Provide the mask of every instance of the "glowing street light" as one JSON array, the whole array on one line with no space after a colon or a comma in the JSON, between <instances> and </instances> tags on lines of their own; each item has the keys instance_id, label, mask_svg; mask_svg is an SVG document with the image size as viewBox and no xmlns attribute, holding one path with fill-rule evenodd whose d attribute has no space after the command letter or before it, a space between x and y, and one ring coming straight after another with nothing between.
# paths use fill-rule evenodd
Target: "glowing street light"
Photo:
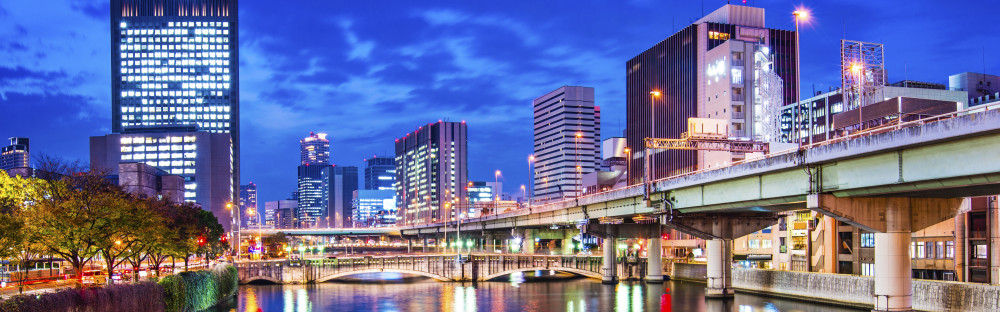
<instances>
[{"instance_id":1,"label":"glowing street light","mask_svg":"<svg viewBox=\"0 0 1000 312\"><path fill-rule=\"evenodd\" d=\"M793 13L795 20L795 24L796 28L795 33L795 42L796 46L795 51L795 63L796 69L795 76L796 82L794 91L797 115L794 119L797 125L793 129L797 135L796 141L801 147L802 141L798 134L802 132L798 128L801 124L799 118L801 118L801 101L800 86L801 82L800 75L800 41L799 30L801 22L808 19L810 14L808 10L802 7L798 7ZM812 132L811 130L812 120L809 120L810 129L808 135L810 142L812 141ZM809 108L810 114L813 109Z\"/></svg>"}]
</instances>

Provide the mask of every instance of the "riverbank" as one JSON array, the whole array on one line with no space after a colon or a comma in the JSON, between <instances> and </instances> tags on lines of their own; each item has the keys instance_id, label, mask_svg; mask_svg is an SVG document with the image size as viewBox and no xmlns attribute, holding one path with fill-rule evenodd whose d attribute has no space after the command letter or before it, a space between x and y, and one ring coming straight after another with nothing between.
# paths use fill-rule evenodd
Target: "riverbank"
<instances>
[{"instance_id":1,"label":"riverbank","mask_svg":"<svg viewBox=\"0 0 1000 312\"><path fill-rule=\"evenodd\" d=\"M61 311L76 310L100 312L106 311L173 312L201 311L226 301L236 295L238 288L238 279L235 267L228 265L220 265L208 270L183 272L178 274L165 277L157 281L147 281L130 284L118 284L101 287L88 287L68 289L56 292L38 295L18 295L0 302L0 312L29 311Z\"/></svg>"}]
</instances>

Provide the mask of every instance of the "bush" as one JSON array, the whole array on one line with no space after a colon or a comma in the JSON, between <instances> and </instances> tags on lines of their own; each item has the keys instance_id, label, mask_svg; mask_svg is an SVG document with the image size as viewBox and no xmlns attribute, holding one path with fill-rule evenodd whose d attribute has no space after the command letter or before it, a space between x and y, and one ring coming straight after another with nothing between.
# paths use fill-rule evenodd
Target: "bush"
<instances>
[{"instance_id":1,"label":"bush","mask_svg":"<svg viewBox=\"0 0 1000 312\"><path fill-rule=\"evenodd\" d=\"M86 311L101 312L124 311L157 312L164 310L163 301L163 287L150 281L141 283L120 285L110 285L106 287L95 287L76 289L69 289L53 293L38 295L39 296L25 295L15 296L0 302L0 312L17 311L33 312L38 311Z\"/></svg>"},{"instance_id":2,"label":"bush","mask_svg":"<svg viewBox=\"0 0 1000 312\"><path fill-rule=\"evenodd\" d=\"M163 297L165 305L165 311L172 312L181 312L205 310L232 297L238 289L238 277L236 268L230 265L221 265L209 270L203 271L185 272L164 278L159 282L164 291Z\"/></svg>"}]
</instances>

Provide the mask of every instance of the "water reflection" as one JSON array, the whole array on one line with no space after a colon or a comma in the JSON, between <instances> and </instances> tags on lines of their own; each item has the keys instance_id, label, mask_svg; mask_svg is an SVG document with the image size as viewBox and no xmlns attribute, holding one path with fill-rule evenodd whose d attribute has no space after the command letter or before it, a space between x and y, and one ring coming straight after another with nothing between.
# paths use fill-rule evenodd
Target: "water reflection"
<instances>
[{"instance_id":1,"label":"water reflection","mask_svg":"<svg viewBox=\"0 0 1000 312\"><path fill-rule=\"evenodd\" d=\"M539 280L532 271L522 276L513 276L512 281L482 282L475 285L468 283L443 283L428 279L404 278L408 282L386 283L326 283L310 285L249 285L240 287L240 297L227 307L220 307L214 311L250 312L265 311L419 311L424 312L439 311L674 311L747 312L834 312L863 311L788 300L741 294L729 300L705 300L704 295L704 284L669 282L662 284L652 284L625 282L614 285L602 285L597 279Z\"/></svg>"}]
</instances>

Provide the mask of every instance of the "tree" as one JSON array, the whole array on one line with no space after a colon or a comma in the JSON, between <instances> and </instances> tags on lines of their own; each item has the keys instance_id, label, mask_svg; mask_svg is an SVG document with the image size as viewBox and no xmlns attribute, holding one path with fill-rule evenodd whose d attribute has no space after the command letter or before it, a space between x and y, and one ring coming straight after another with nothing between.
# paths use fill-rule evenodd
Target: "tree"
<instances>
[{"instance_id":1,"label":"tree","mask_svg":"<svg viewBox=\"0 0 1000 312\"><path fill-rule=\"evenodd\" d=\"M46 248L38 231L38 224L32 216L36 209L35 203L40 199L37 185L42 181L31 178L12 177L0 169L0 258L12 259L20 267L25 267L25 274L19 274L21 278L18 282L20 292L23 292L24 281L28 275L27 266L42 256Z\"/></svg>"},{"instance_id":2,"label":"tree","mask_svg":"<svg viewBox=\"0 0 1000 312\"><path fill-rule=\"evenodd\" d=\"M177 217L182 206L181 204L172 203L167 199L153 200L150 210L155 212L157 220L147 231L151 235L144 238L149 239L148 244L147 258L150 262L157 277L160 277L160 267L163 262L174 253L175 250L183 248L187 242L182 238L180 229L184 227ZM133 258L128 261L132 262Z\"/></svg>"},{"instance_id":3,"label":"tree","mask_svg":"<svg viewBox=\"0 0 1000 312\"><path fill-rule=\"evenodd\" d=\"M48 246L49 252L59 256L70 263L76 274L76 279L81 279L84 267L97 253L101 242L107 242L115 232L114 212L122 206L121 189L112 183L103 175L93 171L60 172L61 179L40 183L43 196L37 203L38 210L34 217L39 225L38 232ZM59 168L57 163L50 165Z\"/></svg>"},{"instance_id":4,"label":"tree","mask_svg":"<svg viewBox=\"0 0 1000 312\"><path fill-rule=\"evenodd\" d=\"M286 234L282 232L276 233L262 238L263 244L268 250L268 255L272 257L278 257L278 252L282 250L289 242L288 238Z\"/></svg>"}]
</instances>

